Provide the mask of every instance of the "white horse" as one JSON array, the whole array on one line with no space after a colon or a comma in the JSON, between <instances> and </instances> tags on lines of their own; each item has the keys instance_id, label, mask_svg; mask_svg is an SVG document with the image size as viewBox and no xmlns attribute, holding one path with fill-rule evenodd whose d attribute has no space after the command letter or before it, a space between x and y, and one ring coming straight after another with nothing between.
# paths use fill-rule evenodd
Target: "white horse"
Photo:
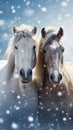
<instances>
[{"instance_id":1,"label":"white horse","mask_svg":"<svg viewBox=\"0 0 73 130\"><path fill-rule=\"evenodd\" d=\"M25 130L32 129L32 130L37 126L34 126L35 120L36 120L37 108L38 99L37 94L37 90L36 86L35 81L32 80L32 70L35 66L36 62L36 53L35 49L36 45L36 42L33 37L37 30L36 27L33 28L29 26L23 25L20 26L16 28L15 26L13 29L13 37L10 39L7 51L6 53L8 54L8 61L6 65L0 70L0 130L14 130L12 129L21 130Z\"/></svg>"}]
</instances>

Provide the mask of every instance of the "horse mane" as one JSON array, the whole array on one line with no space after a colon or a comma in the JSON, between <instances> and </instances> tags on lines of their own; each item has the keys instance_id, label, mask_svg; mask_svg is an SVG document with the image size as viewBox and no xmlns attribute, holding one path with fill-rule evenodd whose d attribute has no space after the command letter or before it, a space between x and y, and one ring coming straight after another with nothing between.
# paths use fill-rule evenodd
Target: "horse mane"
<instances>
[{"instance_id":1,"label":"horse mane","mask_svg":"<svg viewBox=\"0 0 73 130\"><path fill-rule=\"evenodd\" d=\"M44 71L45 65L43 55L43 47L45 46L44 41L46 40L41 37L38 49L37 61L35 70L37 79L38 85L39 86L43 84L44 76ZM72 90L73 90L71 81L69 77L69 75L66 70L65 68L63 58L62 60L62 74L64 78L63 81L63 86L64 84L66 91L67 89L68 95L71 89ZM50 32L53 36L53 34L57 34L57 32L55 28L45 28L46 31L49 36ZM60 45L63 45L61 42L60 40Z\"/></svg>"},{"instance_id":2,"label":"horse mane","mask_svg":"<svg viewBox=\"0 0 73 130\"><path fill-rule=\"evenodd\" d=\"M21 33L17 34L13 34L13 35L10 39L8 45L5 55L6 55L8 60L7 65L7 77L6 75L7 79L8 81L11 77L14 71L15 65L15 58L14 57L15 47L16 41L17 43L20 39L21 37L22 39L23 33L22 35ZM24 31L24 37L27 38L33 38L31 39L35 42L34 43L36 42L35 37L32 37L30 33L30 32L33 28L33 27L26 25L23 24L17 27L16 28L17 32L21 32L22 31L22 34L23 32Z\"/></svg>"}]
</instances>

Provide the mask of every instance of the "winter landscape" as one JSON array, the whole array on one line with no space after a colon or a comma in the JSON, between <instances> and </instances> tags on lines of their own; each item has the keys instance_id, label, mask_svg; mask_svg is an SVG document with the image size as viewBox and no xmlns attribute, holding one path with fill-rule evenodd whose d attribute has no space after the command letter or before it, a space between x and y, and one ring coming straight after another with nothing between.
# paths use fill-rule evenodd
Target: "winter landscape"
<instances>
[{"instance_id":1,"label":"winter landscape","mask_svg":"<svg viewBox=\"0 0 73 130\"><path fill-rule=\"evenodd\" d=\"M62 42L65 49L64 54L64 61L67 62L68 62L68 64L64 63L66 64L66 69L70 68L69 69L71 76L70 75L72 81L73 79L73 0L10 0L0 0L0 70L5 66L7 62L7 58L5 54L6 50L8 46L9 40L12 36L13 34L12 30L13 26L17 26L16 27L22 24L29 25L33 27L36 26L37 28L37 35L36 40L37 38L39 42L40 35L39 35L42 28L47 26L54 27L58 30L59 30L59 27L62 27L64 31L64 35L62 38ZM51 126L48 122L48 129L43 125L44 126L40 128L40 124L38 120L38 115L35 122L35 111L32 112L34 113L28 112L28 107L30 107L30 111L32 111L33 107L34 109L36 105L34 102L35 101L37 102L34 95L32 89L28 94L30 99L28 99L28 96L25 96L28 90L28 88L25 92L25 94L23 94L23 97L20 93L20 91L16 91L19 92L15 94L16 90L14 87L10 90L9 90L5 88L6 82L7 81L3 81L3 83L2 83L4 88L0 90L0 114L0 130L65 130L63 129L61 129L59 124L58 123L56 128L52 127L54 126L54 123L51 123ZM67 116L70 121L72 117L68 117L68 113L64 114L64 111L62 111L64 115L63 119L63 123L64 121L66 126L66 122L67 118L64 116ZM28 115L23 117L22 118L24 109L25 107L25 113L30 113L25 115ZM4 75L1 71L0 78L2 80L2 75L3 77L6 73L5 71ZM16 72L14 76L17 80L18 76L18 72ZM2 104L1 103L2 99L5 104L4 106L1 106ZM31 106L33 105L27 105L31 103L28 102L30 102L34 103L34 107ZM43 111L43 106L41 101L40 104L41 108ZM9 99L7 94L10 94L11 98L9 101ZM58 97L62 96L62 94L60 91ZM7 106L8 100L9 102L10 100L10 105ZM11 81L8 85L13 84L12 80ZM9 125L5 124L6 122L9 123L11 124ZM72 130L72 126L71 129L65 129L67 130ZM56 111L58 111L58 108L56 108ZM3 110L3 113L1 113L1 110ZM26 97L25 100L24 102L24 97ZM33 100L32 102L31 99L33 97ZM38 109L37 111L37 116L38 114ZM19 121L21 123L18 123L18 119ZM73 105L73 104L70 103L70 105ZM50 108L47 110L50 111ZM22 122L25 120L25 123ZM15 101L13 100L15 97ZM6 91L6 93L5 94L5 89ZM14 84L15 86L16 84L16 83ZM30 95L33 94L33 95L34 96ZM3 126L4 123L5 126ZM14 98L13 96L14 93ZM11 103L12 100L12 105ZM6 104L5 102L6 100ZM5 112L5 116L4 114Z\"/></svg>"}]
</instances>

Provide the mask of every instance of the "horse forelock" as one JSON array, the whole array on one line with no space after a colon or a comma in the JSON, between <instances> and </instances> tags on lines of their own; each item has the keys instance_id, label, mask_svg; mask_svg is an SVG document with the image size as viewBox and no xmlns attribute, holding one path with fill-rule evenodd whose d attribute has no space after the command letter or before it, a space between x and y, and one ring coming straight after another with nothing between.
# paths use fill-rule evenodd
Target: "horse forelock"
<instances>
[{"instance_id":1,"label":"horse forelock","mask_svg":"<svg viewBox=\"0 0 73 130\"><path fill-rule=\"evenodd\" d=\"M18 43L19 39L20 41L22 37L27 38L31 38L32 35L31 34L28 30L24 30L22 31L16 32L14 36L15 40L16 38Z\"/></svg>"},{"instance_id":2,"label":"horse forelock","mask_svg":"<svg viewBox=\"0 0 73 130\"><path fill-rule=\"evenodd\" d=\"M16 28L17 30L17 31L10 39L8 45L8 47L5 54L6 54L7 58L9 58L11 54L14 54L14 50L15 48L14 47L17 42L19 42L22 38L31 39L32 39L34 44L36 44L36 38L32 37L31 31L33 28L33 27L26 25L23 24L21 25Z\"/></svg>"},{"instance_id":3,"label":"horse forelock","mask_svg":"<svg viewBox=\"0 0 73 130\"><path fill-rule=\"evenodd\" d=\"M50 27L52 28L48 27L50 28L45 28L45 30L46 34L44 38L41 37L42 47L44 47L47 43L47 42L53 38L53 35L54 37L57 33L55 29L55 28Z\"/></svg>"},{"instance_id":4,"label":"horse forelock","mask_svg":"<svg viewBox=\"0 0 73 130\"><path fill-rule=\"evenodd\" d=\"M46 34L46 35L44 39L42 38L41 42L42 40L43 44L43 46L42 44L43 48L48 44L52 44L52 42L49 42L54 40L57 41L56 34L57 36L57 31L54 29L49 29ZM58 43L60 46L64 46L63 45L61 41L58 41Z\"/></svg>"}]
</instances>

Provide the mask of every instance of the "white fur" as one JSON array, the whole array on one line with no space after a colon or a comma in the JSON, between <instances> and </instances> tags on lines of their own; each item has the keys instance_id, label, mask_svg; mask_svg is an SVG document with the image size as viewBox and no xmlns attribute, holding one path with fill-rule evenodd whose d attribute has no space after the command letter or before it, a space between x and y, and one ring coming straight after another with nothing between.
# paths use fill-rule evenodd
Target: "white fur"
<instances>
[{"instance_id":1,"label":"white fur","mask_svg":"<svg viewBox=\"0 0 73 130\"><path fill-rule=\"evenodd\" d=\"M59 47L59 45L57 41L55 40L53 40L52 44L50 46L51 49L55 49Z\"/></svg>"},{"instance_id":2,"label":"white fur","mask_svg":"<svg viewBox=\"0 0 73 130\"><path fill-rule=\"evenodd\" d=\"M27 73L27 69L31 68L32 70L31 65L32 60L30 59L32 59L33 51L33 47L34 45L31 39L27 40L29 39L23 38L18 42L17 46L18 48L19 49L15 50L16 56L16 63L19 68L19 69L24 68L24 71L25 69Z\"/></svg>"},{"instance_id":3,"label":"white fur","mask_svg":"<svg viewBox=\"0 0 73 130\"><path fill-rule=\"evenodd\" d=\"M55 80L54 78L55 82L58 82L58 78L59 72L56 70L54 70L54 72Z\"/></svg>"}]
</instances>

